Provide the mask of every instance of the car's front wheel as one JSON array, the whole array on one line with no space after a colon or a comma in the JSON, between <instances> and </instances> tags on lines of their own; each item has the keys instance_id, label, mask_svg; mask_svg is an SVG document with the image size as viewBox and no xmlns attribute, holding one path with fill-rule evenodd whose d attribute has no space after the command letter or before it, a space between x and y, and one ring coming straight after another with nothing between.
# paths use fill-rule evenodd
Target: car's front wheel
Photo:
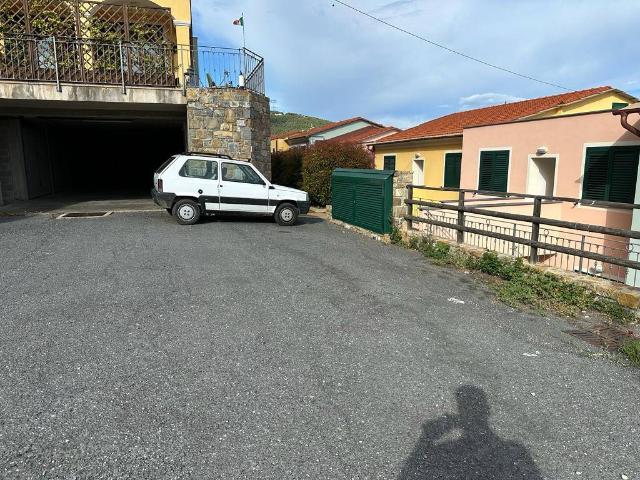
<instances>
[{"instance_id":1,"label":"car's front wheel","mask_svg":"<svg viewBox=\"0 0 640 480\"><path fill-rule=\"evenodd\" d=\"M289 226L294 225L297 220L299 214L299 210L295 205L288 203L283 203L278 206L275 212L275 219L278 224L282 226Z\"/></svg>"},{"instance_id":2,"label":"car's front wheel","mask_svg":"<svg viewBox=\"0 0 640 480\"><path fill-rule=\"evenodd\" d=\"M173 214L179 224L184 225L192 225L198 222L200 215L200 208L198 204L192 200L186 199L177 201L173 208Z\"/></svg>"}]
</instances>

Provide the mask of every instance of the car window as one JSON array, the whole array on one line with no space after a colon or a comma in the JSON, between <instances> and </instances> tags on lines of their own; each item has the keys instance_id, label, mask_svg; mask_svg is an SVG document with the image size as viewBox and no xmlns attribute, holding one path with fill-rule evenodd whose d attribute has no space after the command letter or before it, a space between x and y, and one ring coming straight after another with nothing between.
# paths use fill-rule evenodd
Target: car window
<instances>
[{"instance_id":1,"label":"car window","mask_svg":"<svg viewBox=\"0 0 640 480\"><path fill-rule=\"evenodd\" d=\"M178 174L183 177L217 180L218 174L217 162L213 161L196 159L187 159Z\"/></svg>"},{"instance_id":2,"label":"car window","mask_svg":"<svg viewBox=\"0 0 640 480\"><path fill-rule=\"evenodd\" d=\"M163 163L156 169L155 173L159 174L163 172L173 160L175 160L177 156L175 155L171 157Z\"/></svg>"},{"instance_id":3,"label":"car window","mask_svg":"<svg viewBox=\"0 0 640 480\"><path fill-rule=\"evenodd\" d=\"M225 181L245 183L256 184L264 184L264 183L260 176L248 165L230 163L222 162L222 180Z\"/></svg>"}]
</instances>

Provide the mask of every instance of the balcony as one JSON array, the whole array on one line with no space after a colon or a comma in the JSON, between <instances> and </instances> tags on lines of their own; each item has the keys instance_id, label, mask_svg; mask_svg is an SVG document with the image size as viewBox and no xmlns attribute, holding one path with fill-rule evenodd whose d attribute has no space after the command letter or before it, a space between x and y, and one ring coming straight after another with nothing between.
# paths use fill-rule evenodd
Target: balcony
<instances>
[{"instance_id":1,"label":"balcony","mask_svg":"<svg viewBox=\"0 0 640 480\"><path fill-rule=\"evenodd\" d=\"M103 42L90 39L74 39L25 35L5 35L0 36L0 80L47 82L56 83L59 89L65 84L119 85L125 92L127 87L133 86L174 88L201 87L243 87L264 95L264 62L262 57L247 49L236 49L213 47L200 47L162 43L140 42Z\"/></svg>"},{"instance_id":2,"label":"balcony","mask_svg":"<svg viewBox=\"0 0 640 480\"><path fill-rule=\"evenodd\" d=\"M173 88L229 86L243 87L264 94L264 63L262 58L250 50L181 45L176 42L176 31L170 9L150 6L131 5L115 0L0 0L0 81L49 82L57 84L59 91L64 84L119 85L125 91L128 86Z\"/></svg>"}]
</instances>

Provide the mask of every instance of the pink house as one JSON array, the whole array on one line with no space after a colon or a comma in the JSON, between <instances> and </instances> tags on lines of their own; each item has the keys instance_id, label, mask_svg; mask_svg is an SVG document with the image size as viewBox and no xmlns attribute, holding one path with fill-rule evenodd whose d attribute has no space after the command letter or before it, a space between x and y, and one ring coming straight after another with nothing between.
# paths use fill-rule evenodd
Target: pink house
<instances>
[{"instance_id":1,"label":"pink house","mask_svg":"<svg viewBox=\"0 0 640 480\"><path fill-rule=\"evenodd\" d=\"M621 126L620 119L609 110L596 112L509 122L493 125L464 128L463 133L462 163L460 189L486 190L635 204L640 154L640 138ZM542 226L540 230L541 241L637 261L640 259L627 239L606 235ZM630 230L632 223L632 210L616 208L603 208L569 202L545 201L542 206L542 217ZM542 253L542 261L549 265L593 275L602 276L636 285L640 284L640 273L622 268L548 251ZM467 205L528 215L532 215L532 199L490 199L477 195L465 201ZM531 230L530 225L475 215L467 215L466 223L508 234L527 237ZM507 253L527 256L528 247L493 240L493 246L483 244L488 238L467 234L464 241ZM456 212L430 210L424 215L451 217ZM451 235L452 231L440 230L437 235Z\"/></svg>"}]
</instances>

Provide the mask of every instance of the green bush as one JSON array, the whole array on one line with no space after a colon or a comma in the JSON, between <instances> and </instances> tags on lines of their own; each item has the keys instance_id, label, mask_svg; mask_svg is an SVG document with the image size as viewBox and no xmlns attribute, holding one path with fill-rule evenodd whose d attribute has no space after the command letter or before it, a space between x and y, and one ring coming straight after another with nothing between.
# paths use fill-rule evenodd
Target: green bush
<instances>
[{"instance_id":1,"label":"green bush","mask_svg":"<svg viewBox=\"0 0 640 480\"><path fill-rule=\"evenodd\" d=\"M272 153L271 160L272 182L276 184L294 188L301 188L302 182L302 164L304 149L299 148L295 148L285 151Z\"/></svg>"},{"instance_id":2,"label":"green bush","mask_svg":"<svg viewBox=\"0 0 640 480\"><path fill-rule=\"evenodd\" d=\"M431 236L411 236L405 245L420 252L425 256L437 262L471 270L476 270L503 280L493 284L499 299L510 306L530 308L541 311L550 310L562 315L573 316L584 310L594 310L604 314L620 323L627 324L635 321L634 313L613 300L600 297L587 287L564 279L551 273L538 270L525 264L522 258L513 259L501 257L494 252L486 251L478 258L462 249L444 242L436 241Z\"/></svg>"},{"instance_id":3,"label":"green bush","mask_svg":"<svg viewBox=\"0 0 640 480\"><path fill-rule=\"evenodd\" d=\"M619 350L633 363L640 366L640 340L632 340L625 343Z\"/></svg>"},{"instance_id":4,"label":"green bush","mask_svg":"<svg viewBox=\"0 0 640 480\"><path fill-rule=\"evenodd\" d=\"M319 142L305 150L302 165L302 189L309 193L312 204L323 207L331 202L331 174L335 168L372 168L372 158L370 152L357 145L326 142Z\"/></svg>"}]
</instances>

